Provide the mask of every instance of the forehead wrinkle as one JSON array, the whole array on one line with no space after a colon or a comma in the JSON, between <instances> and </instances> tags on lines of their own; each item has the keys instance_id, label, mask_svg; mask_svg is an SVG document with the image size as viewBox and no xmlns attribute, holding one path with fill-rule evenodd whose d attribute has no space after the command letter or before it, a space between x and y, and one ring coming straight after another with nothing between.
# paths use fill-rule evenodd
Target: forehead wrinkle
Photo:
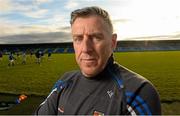
<instances>
[{"instance_id":1,"label":"forehead wrinkle","mask_svg":"<svg viewBox=\"0 0 180 116\"><path fill-rule=\"evenodd\" d=\"M103 33L97 29L92 28L92 29L87 28L85 27L81 27L83 28L79 28L78 30L73 31L73 35L97 35L98 33L98 35Z\"/></svg>"},{"instance_id":2,"label":"forehead wrinkle","mask_svg":"<svg viewBox=\"0 0 180 116\"><path fill-rule=\"evenodd\" d=\"M84 18L80 17L79 19L78 17L72 25L72 35L90 35L99 33L102 34L109 33L109 29L105 22L100 18L102 17L92 17ZM93 18L97 18L94 20L92 21L94 22L91 22ZM86 23L83 21L88 21ZM90 22L88 22L89 19Z\"/></svg>"}]
</instances>

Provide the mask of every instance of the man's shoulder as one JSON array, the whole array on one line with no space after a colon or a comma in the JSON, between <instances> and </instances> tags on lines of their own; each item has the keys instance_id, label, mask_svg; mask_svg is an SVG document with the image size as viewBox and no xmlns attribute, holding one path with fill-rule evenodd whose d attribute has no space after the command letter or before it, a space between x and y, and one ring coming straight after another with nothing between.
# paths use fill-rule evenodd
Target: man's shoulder
<instances>
[{"instance_id":1,"label":"man's shoulder","mask_svg":"<svg viewBox=\"0 0 180 116\"><path fill-rule=\"evenodd\" d=\"M77 76L80 75L80 71L78 70L72 70L74 71L65 72L60 78L60 80L66 81L71 79L75 79L73 78Z\"/></svg>"},{"instance_id":2,"label":"man's shoulder","mask_svg":"<svg viewBox=\"0 0 180 116\"><path fill-rule=\"evenodd\" d=\"M142 76L128 69L127 68L120 65L119 66L119 70L122 78L124 82L125 88L125 92L127 99L127 103L130 107L134 107L135 110L137 114L141 114L141 112L140 107L136 106L135 108L134 105L134 104L138 104L144 109L142 110L148 114L161 114L160 100L159 95L154 85L148 80Z\"/></svg>"},{"instance_id":3,"label":"man's shoulder","mask_svg":"<svg viewBox=\"0 0 180 116\"><path fill-rule=\"evenodd\" d=\"M149 85L150 88L154 88L153 84L147 79L141 75L121 65L119 65L120 75L124 83L127 88L128 89L133 90L138 88L142 86L143 85Z\"/></svg>"},{"instance_id":4,"label":"man's shoulder","mask_svg":"<svg viewBox=\"0 0 180 116\"><path fill-rule=\"evenodd\" d=\"M59 91L61 91L61 89L68 85L72 80L76 79L78 79L74 77L77 77L80 73L81 72L77 70L75 71L71 71L64 73L64 75L59 78L59 81L58 79L54 85L52 90L56 89L55 88Z\"/></svg>"},{"instance_id":5,"label":"man's shoulder","mask_svg":"<svg viewBox=\"0 0 180 116\"><path fill-rule=\"evenodd\" d=\"M132 80L130 79L135 80L144 81L148 81L148 80L139 74L121 65L119 65L120 72L123 79L124 80Z\"/></svg>"}]
</instances>

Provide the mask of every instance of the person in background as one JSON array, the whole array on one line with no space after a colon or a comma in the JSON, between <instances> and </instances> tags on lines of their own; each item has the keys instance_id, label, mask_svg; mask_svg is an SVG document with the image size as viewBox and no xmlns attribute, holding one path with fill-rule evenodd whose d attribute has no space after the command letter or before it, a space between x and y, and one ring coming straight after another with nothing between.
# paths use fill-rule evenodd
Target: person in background
<instances>
[{"instance_id":1,"label":"person in background","mask_svg":"<svg viewBox=\"0 0 180 116\"><path fill-rule=\"evenodd\" d=\"M32 59L33 53L33 51L30 51L30 56Z\"/></svg>"},{"instance_id":2,"label":"person in background","mask_svg":"<svg viewBox=\"0 0 180 116\"><path fill-rule=\"evenodd\" d=\"M37 61L36 59L36 63L40 64L41 62L41 51L39 49L35 54Z\"/></svg>"},{"instance_id":3,"label":"person in background","mask_svg":"<svg viewBox=\"0 0 180 116\"><path fill-rule=\"evenodd\" d=\"M10 52L8 57L9 59L9 60L8 66L11 67L9 66L14 66L15 64L15 60L17 59L13 56L13 52Z\"/></svg>"},{"instance_id":4,"label":"person in background","mask_svg":"<svg viewBox=\"0 0 180 116\"><path fill-rule=\"evenodd\" d=\"M49 61L52 53L51 51L48 51L48 59Z\"/></svg>"},{"instance_id":5,"label":"person in background","mask_svg":"<svg viewBox=\"0 0 180 116\"><path fill-rule=\"evenodd\" d=\"M25 50L22 54L22 64L26 64L26 53Z\"/></svg>"},{"instance_id":6,"label":"person in background","mask_svg":"<svg viewBox=\"0 0 180 116\"><path fill-rule=\"evenodd\" d=\"M153 85L148 80L136 73L122 66L114 61L113 54L113 50L115 49L117 41L117 35L113 31L113 26L108 12L99 7L93 6L91 7L87 7L73 11L71 14L71 18L70 22L76 61L79 66L80 70L67 72L56 83L53 88L51 92L44 102L40 104L36 111L36 115L102 115L161 115L161 107L159 95L157 91Z\"/></svg>"}]
</instances>

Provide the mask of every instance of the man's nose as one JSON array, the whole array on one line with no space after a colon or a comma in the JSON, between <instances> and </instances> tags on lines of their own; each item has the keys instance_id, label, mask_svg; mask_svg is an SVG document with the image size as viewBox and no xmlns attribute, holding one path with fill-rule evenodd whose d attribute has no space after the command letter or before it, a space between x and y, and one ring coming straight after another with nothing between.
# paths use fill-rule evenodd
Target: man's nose
<instances>
[{"instance_id":1,"label":"man's nose","mask_svg":"<svg viewBox=\"0 0 180 116\"><path fill-rule=\"evenodd\" d=\"M93 45L92 41L90 37L85 35L83 40L82 51L85 52L91 52L93 49Z\"/></svg>"}]
</instances>

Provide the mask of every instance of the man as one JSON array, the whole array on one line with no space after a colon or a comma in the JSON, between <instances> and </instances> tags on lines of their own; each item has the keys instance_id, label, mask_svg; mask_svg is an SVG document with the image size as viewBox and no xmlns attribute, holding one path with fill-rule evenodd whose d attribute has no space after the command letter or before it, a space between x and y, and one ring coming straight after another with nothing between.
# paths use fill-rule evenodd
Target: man
<instances>
[{"instance_id":1,"label":"man","mask_svg":"<svg viewBox=\"0 0 180 116\"><path fill-rule=\"evenodd\" d=\"M10 51L9 55L8 59L9 57L9 61L8 66L11 67L9 66L14 66L15 65L15 61L13 61L17 59L13 56L13 52L11 52Z\"/></svg>"},{"instance_id":2,"label":"man","mask_svg":"<svg viewBox=\"0 0 180 116\"><path fill-rule=\"evenodd\" d=\"M52 53L49 49L48 54L48 59L49 61Z\"/></svg>"},{"instance_id":3,"label":"man","mask_svg":"<svg viewBox=\"0 0 180 116\"><path fill-rule=\"evenodd\" d=\"M22 64L26 64L26 53L25 50L22 54Z\"/></svg>"},{"instance_id":4,"label":"man","mask_svg":"<svg viewBox=\"0 0 180 116\"><path fill-rule=\"evenodd\" d=\"M37 61L36 59L36 63L40 64L41 62L41 51L39 49L35 54Z\"/></svg>"},{"instance_id":5,"label":"man","mask_svg":"<svg viewBox=\"0 0 180 116\"><path fill-rule=\"evenodd\" d=\"M161 114L161 109L160 102L158 94L152 84L148 81L139 75L121 66L114 62L113 57L113 51L116 46L116 41L117 35L113 33L113 27L108 14L106 11L98 7L86 7L86 8L75 10L71 15L71 24L73 43L77 63L80 67L80 71L75 71L66 73L55 85L52 91L45 101L40 105L36 112L38 114L44 115L48 114L55 115L53 114L61 115L59 114L71 115L75 114L82 115L121 115L125 114L130 115L142 115Z\"/></svg>"}]
</instances>

